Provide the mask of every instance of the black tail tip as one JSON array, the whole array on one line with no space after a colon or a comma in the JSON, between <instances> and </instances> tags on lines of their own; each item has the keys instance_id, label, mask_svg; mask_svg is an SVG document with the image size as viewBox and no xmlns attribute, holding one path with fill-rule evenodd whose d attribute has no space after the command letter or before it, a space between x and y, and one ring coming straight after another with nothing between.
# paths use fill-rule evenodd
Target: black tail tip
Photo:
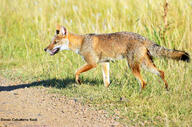
<instances>
[{"instance_id":1,"label":"black tail tip","mask_svg":"<svg viewBox=\"0 0 192 127\"><path fill-rule=\"evenodd\" d=\"M181 60L186 62L190 62L190 58L189 54L185 52L181 57L180 61Z\"/></svg>"}]
</instances>

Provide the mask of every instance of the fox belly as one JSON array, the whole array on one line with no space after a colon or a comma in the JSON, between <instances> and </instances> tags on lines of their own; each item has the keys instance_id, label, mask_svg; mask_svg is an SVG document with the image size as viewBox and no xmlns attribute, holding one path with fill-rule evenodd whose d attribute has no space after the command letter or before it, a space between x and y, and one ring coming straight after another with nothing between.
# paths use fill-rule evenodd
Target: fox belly
<instances>
[{"instance_id":1,"label":"fox belly","mask_svg":"<svg viewBox=\"0 0 192 127\"><path fill-rule=\"evenodd\" d=\"M106 62L108 62L118 60L124 59L123 55L119 55L115 57L104 57L99 59L99 63Z\"/></svg>"}]
</instances>

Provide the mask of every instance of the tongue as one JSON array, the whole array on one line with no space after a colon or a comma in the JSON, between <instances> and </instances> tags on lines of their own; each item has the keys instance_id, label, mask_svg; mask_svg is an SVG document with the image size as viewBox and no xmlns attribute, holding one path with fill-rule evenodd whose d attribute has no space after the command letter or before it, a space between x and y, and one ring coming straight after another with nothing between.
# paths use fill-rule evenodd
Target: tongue
<instances>
[{"instance_id":1,"label":"tongue","mask_svg":"<svg viewBox=\"0 0 192 127\"><path fill-rule=\"evenodd\" d=\"M59 49L57 47L55 50L54 48L51 52L51 55L54 55Z\"/></svg>"},{"instance_id":2,"label":"tongue","mask_svg":"<svg viewBox=\"0 0 192 127\"><path fill-rule=\"evenodd\" d=\"M53 50L52 53L55 53L58 49L57 48Z\"/></svg>"}]
</instances>

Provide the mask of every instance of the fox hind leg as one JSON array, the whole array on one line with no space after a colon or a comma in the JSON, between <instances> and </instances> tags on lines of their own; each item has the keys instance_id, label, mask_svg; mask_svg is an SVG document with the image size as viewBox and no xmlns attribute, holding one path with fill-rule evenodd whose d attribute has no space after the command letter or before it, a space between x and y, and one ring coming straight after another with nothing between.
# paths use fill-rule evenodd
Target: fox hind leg
<instances>
[{"instance_id":1,"label":"fox hind leg","mask_svg":"<svg viewBox=\"0 0 192 127\"><path fill-rule=\"evenodd\" d=\"M133 60L129 60L129 58L127 58L127 62L133 73L137 80L138 80L142 90L144 87L145 89L146 83L143 79L140 72L140 63L135 61L134 63Z\"/></svg>"},{"instance_id":2,"label":"fox hind leg","mask_svg":"<svg viewBox=\"0 0 192 127\"><path fill-rule=\"evenodd\" d=\"M144 59L142 65L142 67L146 70L147 70L157 75L162 79L165 84L165 87L168 91L168 84L166 80L165 79L164 72L156 68L156 67L149 55L147 55Z\"/></svg>"},{"instance_id":3,"label":"fox hind leg","mask_svg":"<svg viewBox=\"0 0 192 127\"><path fill-rule=\"evenodd\" d=\"M130 66L132 71L134 75L137 79L138 80L139 80L140 85L142 89L144 89L146 85L146 83L143 79L140 72L140 68L139 64L134 64L136 65Z\"/></svg>"}]
</instances>

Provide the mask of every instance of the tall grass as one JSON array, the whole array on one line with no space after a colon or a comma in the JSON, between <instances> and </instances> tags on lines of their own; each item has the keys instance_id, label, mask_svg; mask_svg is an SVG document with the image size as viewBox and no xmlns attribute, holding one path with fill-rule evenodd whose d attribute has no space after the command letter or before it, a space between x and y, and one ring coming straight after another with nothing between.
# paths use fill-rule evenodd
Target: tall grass
<instances>
[{"instance_id":1,"label":"tall grass","mask_svg":"<svg viewBox=\"0 0 192 127\"><path fill-rule=\"evenodd\" d=\"M166 30L166 34L164 40L161 36L161 31L164 27L164 21L162 17L164 14L164 1L140 0L86 0L35 0L31 1L21 0L2 0L0 6L0 74L13 79L19 79L25 81L33 81L50 79L50 83L53 88L52 92L58 92L70 97L79 99L83 102L93 105L98 108L108 111L109 115L113 115L118 120L128 125L133 126L192 126L192 63L187 63L164 59L155 59L155 63L157 67L165 71L165 75L170 87L170 92L165 92L163 83L155 76L147 72L142 73L148 84L147 88L143 91L139 93L139 85L127 67L124 60L113 63L111 63L111 71L110 71L112 83L109 89L104 88L102 81L102 76L100 67L83 74L81 77L85 84L78 86L74 86L75 82L73 80L75 70L84 63L78 55L70 51L64 51L54 56L50 56L42 50L50 43L55 31L56 24L61 24L68 28L69 31L80 34L87 33L101 33L121 31L130 31L138 33L168 48L173 48L188 51L192 56L192 36L191 32L192 28L191 20L192 4L190 0L169 0L169 9L167 15L167 19L169 26Z\"/></svg>"}]
</instances>

